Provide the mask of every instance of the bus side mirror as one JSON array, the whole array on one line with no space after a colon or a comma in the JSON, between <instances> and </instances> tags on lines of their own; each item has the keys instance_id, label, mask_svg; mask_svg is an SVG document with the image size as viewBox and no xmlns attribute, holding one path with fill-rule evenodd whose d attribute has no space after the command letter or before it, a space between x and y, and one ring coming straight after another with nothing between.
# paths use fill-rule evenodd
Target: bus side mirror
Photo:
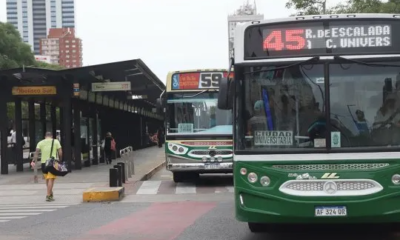
<instances>
[{"instance_id":1,"label":"bus side mirror","mask_svg":"<svg viewBox=\"0 0 400 240\"><path fill-rule=\"evenodd\" d=\"M164 112L163 111L163 103L161 98L157 98L156 103L157 112L160 113Z\"/></svg>"},{"instance_id":2,"label":"bus side mirror","mask_svg":"<svg viewBox=\"0 0 400 240\"><path fill-rule=\"evenodd\" d=\"M232 109L233 105L233 90L234 84L233 80L229 80L228 78L222 78L219 85L218 102L218 108L224 110L228 110Z\"/></svg>"}]
</instances>

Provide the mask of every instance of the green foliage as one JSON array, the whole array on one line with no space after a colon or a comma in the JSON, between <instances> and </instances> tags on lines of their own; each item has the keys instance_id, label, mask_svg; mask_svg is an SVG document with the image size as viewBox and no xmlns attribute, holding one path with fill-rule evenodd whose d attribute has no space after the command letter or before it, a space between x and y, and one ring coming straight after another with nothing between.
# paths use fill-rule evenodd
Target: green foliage
<instances>
[{"instance_id":1,"label":"green foliage","mask_svg":"<svg viewBox=\"0 0 400 240\"><path fill-rule=\"evenodd\" d=\"M40 62L36 61L33 53L30 46L22 41L22 39L18 31L17 31L12 24L0 22L0 70L22 67L22 66L29 67L33 67L56 70L60 70L64 69L62 66ZM15 107L14 103L7 103L7 115L10 120L15 119ZM28 106L27 102L22 102L22 117L26 119L28 116ZM50 110L45 113L48 115L46 118L50 119ZM35 112L38 119L38 109Z\"/></svg>"},{"instance_id":2,"label":"green foliage","mask_svg":"<svg viewBox=\"0 0 400 240\"><path fill-rule=\"evenodd\" d=\"M23 42L18 31L11 24L5 23L0 22L0 69L13 68L23 65L33 65L35 62L34 56L29 45Z\"/></svg>"},{"instance_id":3,"label":"green foliage","mask_svg":"<svg viewBox=\"0 0 400 240\"><path fill-rule=\"evenodd\" d=\"M293 8L297 11L303 15L316 15L322 13L324 8L325 1L323 0L289 0L286 4L286 8L290 9Z\"/></svg>"},{"instance_id":4,"label":"green foliage","mask_svg":"<svg viewBox=\"0 0 400 240\"><path fill-rule=\"evenodd\" d=\"M326 9L325 13L328 14L353 13L400 13L400 0L390 0L386 1L378 0L347 0L346 2L337 5ZM306 15L319 14L324 14L324 8L325 0L289 0L286 4L286 8L295 9L299 13ZM326 2L329 3L329 0Z\"/></svg>"},{"instance_id":5,"label":"green foliage","mask_svg":"<svg viewBox=\"0 0 400 240\"><path fill-rule=\"evenodd\" d=\"M37 61L34 65L35 67L40 68L55 70L61 70L66 69L62 66L53 64L49 64L44 62L41 62Z\"/></svg>"},{"instance_id":6,"label":"green foliage","mask_svg":"<svg viewBox=\"0 0 400 240\"><path fill-rule=\"evenodd\" d=\"M25 66L31 66L41 68L57 70L62 70L63 67L56 65L39 62L35 60L34 55L29 45L23 42L19 33L12 24L0 22L0 70L20 67Z\"/></svg>"}]
</instances>

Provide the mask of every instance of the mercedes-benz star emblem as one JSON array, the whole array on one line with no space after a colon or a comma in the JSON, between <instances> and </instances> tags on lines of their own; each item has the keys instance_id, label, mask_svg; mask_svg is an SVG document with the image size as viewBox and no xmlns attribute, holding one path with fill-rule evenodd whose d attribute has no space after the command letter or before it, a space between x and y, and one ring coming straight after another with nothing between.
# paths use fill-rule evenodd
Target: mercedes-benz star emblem
<instances>
[{"instance_id":1,"label":"mercedes-benz star emblem","mask_svg":"<svg viewBox=\"0 0 400 240\"><path fill-rule=\"evenodd\" d=\"M335 182L329 181L330 182L326 182L323 187L324 191L329 194L333 194L337 192L337 184Z\"/></svg>"},{"instance_id":2,"label":"mercedes-benz star emblem","mask_svg":"<svg viewBox=\"0 0 400 240\"><path fill-rule=\"evenodd\" d=\"M209 154L212 158L213 157L216 155L216 151L212 150L209 152Z\"/></svg>"}]
</instances>

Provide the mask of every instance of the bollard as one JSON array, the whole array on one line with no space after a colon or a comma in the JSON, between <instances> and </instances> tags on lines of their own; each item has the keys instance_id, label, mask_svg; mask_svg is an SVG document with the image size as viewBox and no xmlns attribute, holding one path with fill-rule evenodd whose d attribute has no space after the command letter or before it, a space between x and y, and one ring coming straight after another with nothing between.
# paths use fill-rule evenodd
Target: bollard
<instances>
[{"instance_id":1,"label":"bollard","mask_svg":"<svg viewBox=\"0 0 400 240\"><path fill-rule=\"evenodd\" d=\"M129 152L125 155L127 155L126 160L127 166L126 164L127 174L127 179L131 178L132 177L131 164L132 164L129 158L130 153Z\"/></svg>"},{"instance_id":2,"label":"bollard","mask_svg":"<svg viewBox=\"0 0 400 240\"><path fill-rule=\"evenodd\" d=\"M128 170L129 166L128 168L128 163L125 158L124 165L125 179L125 181L128 181L129 176L128 175Z\"/></svg>"},{"instance_id":3,"label":"bollard","mask_svg":"<svg viewBox=\"0 0 400 240\"><path fill-rule=\"evenodd\" d=\"M109 183L110 187L118 187L118 173L119 175L118 171L120 171L116 168L110 168L109 171Z\"/></svg>"},{"instance_id":4,"label":"bollard","mask_svg":"<svg viewBox=\"0 0 400 240\"><path fill-rule=\"evenodd\" d=\"M121 162L120 162L116 164L121 166L121 177L122 183L126 183L126 179L125 176L126 178L125 169L125 163Z\"/></svg>"},{"instance_id":5,"label":"bollard","mask_svg":"<svg viewBox=\"0 0 400 240\"><path fill-rule=\"evenodd\" d=\"M131 162L132 168L132 175L135 175L135 164L133 155L133 151L132 152L131 150L130 155L129 157Z\"/></svg>"},{"instance_id":6,"label":"bollard","mask_svg":"<svg viewBox=\"0 0 400 240\"><path fill-rule=\"evenodd\" d=\"M122 176L121 171L122 173L122 166L117 164L118 165L113 165L115 166L113 167L118 169L118 186L121 187L122 187Z\"/></svg>"}]
</instances>

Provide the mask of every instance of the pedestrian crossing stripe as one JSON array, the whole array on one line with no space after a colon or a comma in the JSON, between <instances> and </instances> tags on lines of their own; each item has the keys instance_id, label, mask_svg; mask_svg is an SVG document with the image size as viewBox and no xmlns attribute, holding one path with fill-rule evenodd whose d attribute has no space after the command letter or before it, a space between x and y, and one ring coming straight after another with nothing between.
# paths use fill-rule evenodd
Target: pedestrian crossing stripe
<instances>
[{"instance_id":1,"label":"pedestrian crossing stripe","mask_svg":"<svg viewBox=\"0 0 400 240\"><path fill-rule=\"evenodd\" d=\"M28 204L0 204L0 223L5 223L14 220L26 218L26 217L39 215L47 212L51 212L71 206L76 204L61 204L52 203L36 204L32 204L26 203Z\"/></svg>"},{"instance_id":2,"label":"pedestrian crossing stripe","mask_svg":"<svg viewBox=\"0 0 400 240\"><path fill-rule=\"evenodd\" d=\"M175 194L179 195L184 194L207 194L230 193L235 192L233 186L227 186L223 185L219 186L215 186L215 184L211 185L197 185L196 183L190 182L175 183L170 181L149 180L151 181L146 181L140 182L133 193L137 195L145 195L168 194Z\"/></svg>"}]
</instances>

